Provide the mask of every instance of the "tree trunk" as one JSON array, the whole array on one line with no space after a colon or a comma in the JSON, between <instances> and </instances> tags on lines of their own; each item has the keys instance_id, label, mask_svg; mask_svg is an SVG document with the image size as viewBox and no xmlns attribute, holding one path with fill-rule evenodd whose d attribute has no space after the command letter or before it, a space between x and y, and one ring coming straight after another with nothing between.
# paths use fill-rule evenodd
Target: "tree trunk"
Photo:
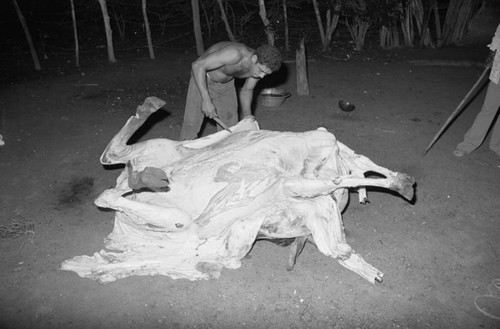
<instances>
[{"instance_id":1,"label":"tree trunk","mask_svg":"<svg viewBox=\"0 0 500 329\"><path fill-rule=\"evenodd\" d=\"M362 50L364 46L365 38L368 30L371 24L358 16L355 16L353 20L352 24L349 24L348 18L346 16L346 24L353 40L354 44L355 50ZM393 36L397 36L394 33ZM398 43L399 45L399 40Z\"/></svg>"},{"instance_id":2,"label":"tree trunk","mask_svg":"<svg viewBox=\"0 0 500 329\"><path fill-rule=\"evenodd\" d=\"M154 60L155 58L151 35L150 27L147 12L147 8L146 4L147 0L142 0L142 8L146 33L148 46L149 51L150 59Z\"/></svg>"},{"instance_id":3,"label":"tree trunk","mask_svg":"<svg viewBox=\"0 0 500 329\"><path fill-rule=\"evenodd\" d=\"M283 0L283 9L284 15L285 33L285 50L286 52L290 51L289 38L288 20L287 11L287 7L286 0Z\"/></svg>"},{"instance_id":4,"label":"tree trunk","mask_svg":"<svg viewBox=\"0 0 500 329\"><path fill-rule=\"evenodd\" d=\"M322 21L318 5L317 0L313 0L314 10L315 10L316 18L323 46L325 43L325 35L322 23Z\"/></svg>"},{"instance_id":5,"label":"tree trunk","mask_svg":"<svg viewBox=\"0 0 500 329\"><path fill-rule=\"evenodd\" d=\"M118 13L115 6L111 6L111 14L114 18L116 27L121 41L125 41L125 29L126 27L124 15L123 13Z\"/></svg>"},{"instance_id":6,"label":"tree trunk","mask_svg":"<svg viewBox=\"0 0 500 329\"><path fill-rule=\"evenodd\" d=\"M436 4L433 10L434 14L436 31L436 41L437 47L440 47L442 44L442 39L441 24L439 16L439 11L437 3Z\"/></svg>"},{"instance_id":7,"label":"tree trunk","mask_svg":"<svg viewBox=\"0 0 500 329\"><path fill-rule=\"evenodd\" d=\"M330 9L328 9L327 14L327 20L325 36L325 40L323 44L323 51L327 51L332 39L333 34L335 31L337 27L340 16L339 14L341 7L341 2L338 0L335 3L334 7L334 11L333 16Z\"/></svg>"},{"instance_id":8,"label":"tree trunk","mask_svg":"<svg viewBox=\"0 0 500 329\"><path fill-rule=\"evenodd\" d=\"M475 6L477 0L450 0L443 28L443 44L445 45L460 44L465 33L468 24L472 17L473 10Z\"/></svg>"},{"instance_id":9,"label":"tree trunk","mask_svg":"<svg viewBox=\"0 0 500 329\"><path fill-rule=\"evenodd\" d=\"M18 5L17 0L13 0L13 4L16 12L21 23L25 34L26 39L28 43L32 57L34 64L35 70L40 71L41 71L41 68L39 59L34 46L33 43L29 30L24 17Z\"/></svg>"},{"instance_id":10,"label":"tree trunk","mask_svg":"<svg viewBox=\"0 0 500 329\"><path fill-rule=\"evenodd\" d=\"M102 11L103 19L105 28L107 43L108 57L108 61L112 63L116 63L116 61L114 53L113 42L112 33L109 16L107 9L107 7L106 0L98 0Z\"/></svg>"},{"instance_id":11,"label":"tree trunk","mask_svg":"<svg viewBox=\"0 0 500 329\"><path fill-rule=\"evenodd\" d=\"M274 46L274 32L270 25L270 23L267 17L267 14L265 5L264 0L259 0L259 5L260 9L259 13L262 21L264 25L268 41L268 45L269 44Z\"/></svg>"},{"instance_id":12,"label":"tree trunk","mask_svg":"<svg viewBox=\"0 0 500 329\"><path fill-rule=\"evenodd\" d=\"M425 13L424 17L422 21L422 27L420 37L419 45L422 46L429 46L433 48L434 48L431 37L429 27L430 20L432 16L432 14L434 10L434 6L437 5L436 0L431 0L429 4L428 9Z\"/></svg>"},{"instance_id":13,"label":"tree trunk","mask_svg":"<svg viewBox=\"0 0 500 329\"><path fill-rule=\"evenodd\" d=\"M204 52L204 47L200 21L199 4L198 0L191 0L192 9L193 17L193 26L195 37L197 52L198 56L201 56Z\"/></svg>"},{"instance_id":14,"label":"tree trunk","mask_svg":"<svg viewBox=\"0 0 500 329\"><path fill-rule=\"evenodd\" d=\"M73 30L74 37L75 43L75 66L78 67L80 66L79 59L79 47L78 34L76 20L75 8L74 4L74 0L70 0L72 16Z\"/></svg>"},{"instance_id":15,"label":"tree trunk","mask_svg":"<svg viewBox=\"0 0 500 329\"><path fill-rule=\"evenodd\" d=\"M296 63L297 85L297 92L299 96L308 96L309 94L308 74L307 69L307 60L305 50L305 42L303 38L301 41L300 47L297 51L296 56Z\"/></svg>"},{"instance_id":16,"label":"tree trunk","mask_svg":"<svg viewBox=\"0 0 500 329\"><path fill-rule=\"evenodd\" d=\"M224 7L222 3L222 0L217 0L221 13L221 17L223 21L229 38L232 42L236 41L236 40L231 30L231 28L227 19L227 18Z\"/></svg>"}]
</instances>

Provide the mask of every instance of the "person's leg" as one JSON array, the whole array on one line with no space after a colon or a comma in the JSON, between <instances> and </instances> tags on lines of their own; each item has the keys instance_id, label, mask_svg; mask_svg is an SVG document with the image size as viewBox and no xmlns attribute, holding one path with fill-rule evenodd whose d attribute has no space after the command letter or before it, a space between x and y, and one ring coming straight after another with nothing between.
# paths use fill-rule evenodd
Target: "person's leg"
<instances>
[{"instance_id":1,"label":"person's leg","mask_svg":"<svg viewBox=\"0 0 500 329\"><path fill-rule=\"evenodd\" d=\"M500 86L490 81L483 105L481 110L475 119L471 127L464 136L463 142L459 143L454 153L457 156L472 152L480 146L484 140L498 109L500 102Z\"/></svg>"},{"instance_id":2,"label":"person's leg","mask_svg":"<svg viewBox=\"0 0 500 329\"><path fill-rule=\"evenodd\" d=\"M500 118L497 116L496 122L492 130L489 146L490 149L500 156ZM493 109L496 105L497 110L497 112L500 107L500 83L498 84L494 84L494 89L491 90L492 94L490 102L492 103Z\"/></svg>"},{"instance_id":3,"label":"person's leg","mask_svg":"<svg viewBox=\"0 0 500 329\"><path fill-rule=\"evenodd\" d=\"M233 81L222 85L217 85L217 95L214 94L212 98L214 105L216 108L217 114L222 121L229 127L236 125L238 122L238 101L234 84ZM217 131L224 129L217 124Z\"/></svg>"},{"instance_id":4,"label":"person's leg","mask_svg":"<svg viewBox=\"0 0 500 329\"><path fill-rule=\"evenodd\" d=\"M201 96L194 80L191 78L189 82L188 93L187 93L185 109L183 123L180 136L180 140L189 140L196 139L201 128L204 119L204 115L201 109Z\"/></svg>"},{"instance_id":5,"label":"person's leg","mask_svg":"<svg viewBox=\"0 0 500 329\"><path fill-rule=\"evenodd\" d=\"M500 156L500 120L498 117L496 123L493 128L489 146L490 149L498 155Z\"/></svg>"}]
</instances>

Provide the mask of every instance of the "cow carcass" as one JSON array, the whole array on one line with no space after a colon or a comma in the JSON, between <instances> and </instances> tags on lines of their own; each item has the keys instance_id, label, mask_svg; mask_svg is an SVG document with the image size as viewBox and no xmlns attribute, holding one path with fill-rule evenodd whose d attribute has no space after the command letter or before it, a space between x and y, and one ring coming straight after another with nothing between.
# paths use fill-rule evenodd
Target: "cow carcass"
<instances>
[{"instance_id":1,"label":"cow carcass","mask_svg":"<svg viewBox=\"0 0 500 329\"><path fill-rule=\"evenodd\" d=\"M359 274L370 282L381 281L383 274L368 263L346 243L341 214L347 203L350 188L357 188L360 202L367 202L365 187L372 186L394 190L410 201L414 193L414 179L405 174L394 172L375 164L365 156L359 155L337 140L334 135L323 128L302 133L261 130L253 118L243 120L231 128L232 133L223 131L193 141L177 141L165 139L153 139L127 146L128 140L150 115L165 104L162 100L150 96L114 137L101 156L103 165L127 164L117 180L116 187L104 191L94 203L99 207L116 210L113 232L105 239L105 249L91 256L78 256L63 262L61 269L74 271L82 277L94 279L102 283L133 275L161 275L192 280L219 277L223 267L234 269L240 267L241 261L250 250L257 239L292 240L288 269L292 267L306 240L315 244L320 252L336 260L345 267ZM366 172L378 173L384 177L366 178Z\"/></svg>"}]
</instances>

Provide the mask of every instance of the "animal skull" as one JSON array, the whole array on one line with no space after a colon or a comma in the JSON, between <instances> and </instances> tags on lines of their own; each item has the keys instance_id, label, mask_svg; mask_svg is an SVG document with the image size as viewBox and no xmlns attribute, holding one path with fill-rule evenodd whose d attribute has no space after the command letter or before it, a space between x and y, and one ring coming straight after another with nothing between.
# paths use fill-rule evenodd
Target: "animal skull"
<instances>
[{"instance_id":1,"label":"animal skull","mask_svg":"<svg viewBox=\"0 0 500 329\"><path fill-rule=\"evenodd\" d=\"M365 156L359 155L340 142L324 128L300 133L260 130L255 119L244 119L231 128L232 133L222 131L193 141L176 141L165 139L155 139L131 145L125 143L150 115L165 104L162 100L149 96L112 140L101 157L103 165L128 164L117 180L116 187L103 192L95 202L97 206L116 210L114 229L105 242L106 249L91 256L78 256L64 262L60 268L77 272L80 276L96 280L102 283L133 275L152 275L159 274L192 280L218 277L223 267L234 269L241 265L241 260L250 250L256 239L293 239L288 267L291 269L306 240L313 242L322 253L337 260L343 266L359 274L370 282L381 281L383 274L369 264L346 243L341 214L347 203L349 188L358 188L359 202L367 202L365 186L374 186L394 190L410 201L414 196L414 179L404 174L391 171L375 164ZM369 171L381 174L386 178L366 178L364 174Z\"/></svg>"}]
</instances>

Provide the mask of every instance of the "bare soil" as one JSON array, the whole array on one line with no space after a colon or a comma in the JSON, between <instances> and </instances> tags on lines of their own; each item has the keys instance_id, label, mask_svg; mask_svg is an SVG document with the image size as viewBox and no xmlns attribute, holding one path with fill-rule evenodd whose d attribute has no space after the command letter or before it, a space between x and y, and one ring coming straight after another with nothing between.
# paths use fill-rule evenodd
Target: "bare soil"
<instances>
[{"instance_id":1,"label":"bare soil","mask_svg":"<svg viewBox=\"0 0 500 329\"><path fill-rule=\"evenodd\" d=\"M480 75L487 48L480 47L431 50L401 50L352 53L349 60L343 55L309 56L310 96L297 96L296 91L295 64L291 56L279 74L262 82L262 86L280 86L293 93L280 108L271 109L257 105L254 113L263 130L304 131L324 126L355 151L392 170L408 173L417 180L417 195L413 203L381 190L369 190L369 205L357 204L355 194L343 215L348 243L371 264L386 274L383 283L373 285L323 255L313 245L307 244L293 271L286 272L288 249L265 241L257 242L238 270L224 270L220 279L204 281L173 280L163 276L131 277L103 285L59 269L60 262L78 255L90 255L103 248L103 240L112 230L114 212L99 210L92 202L105 189L113 186L121 168L105 168L97 160L109 141L146 97L155 95L168 103L133 140L161 137L175 139L179 136L192 53L172 53L158 55L158 60L128 59L112 65L106 63L78 69L55 67L33 80L18 76L3 82L0 92L1 130L5 143L0 149L0 226L10 227L12 220L34 225L21 236L0 238L0 328L449 328L499 328L500 322L483 312L500 316L500 300L483 296L500 296L500 291L492 281L500 278L500 158L484 145L472 154L457 159L452 153L481 107L485 91L481 91L427 154L422 153L435 134ZM337 105L340 99L356 104L353 112L342 112ZM204 135L216 130L210 122L205 128Z\"/></svg>"}]
</instances>

